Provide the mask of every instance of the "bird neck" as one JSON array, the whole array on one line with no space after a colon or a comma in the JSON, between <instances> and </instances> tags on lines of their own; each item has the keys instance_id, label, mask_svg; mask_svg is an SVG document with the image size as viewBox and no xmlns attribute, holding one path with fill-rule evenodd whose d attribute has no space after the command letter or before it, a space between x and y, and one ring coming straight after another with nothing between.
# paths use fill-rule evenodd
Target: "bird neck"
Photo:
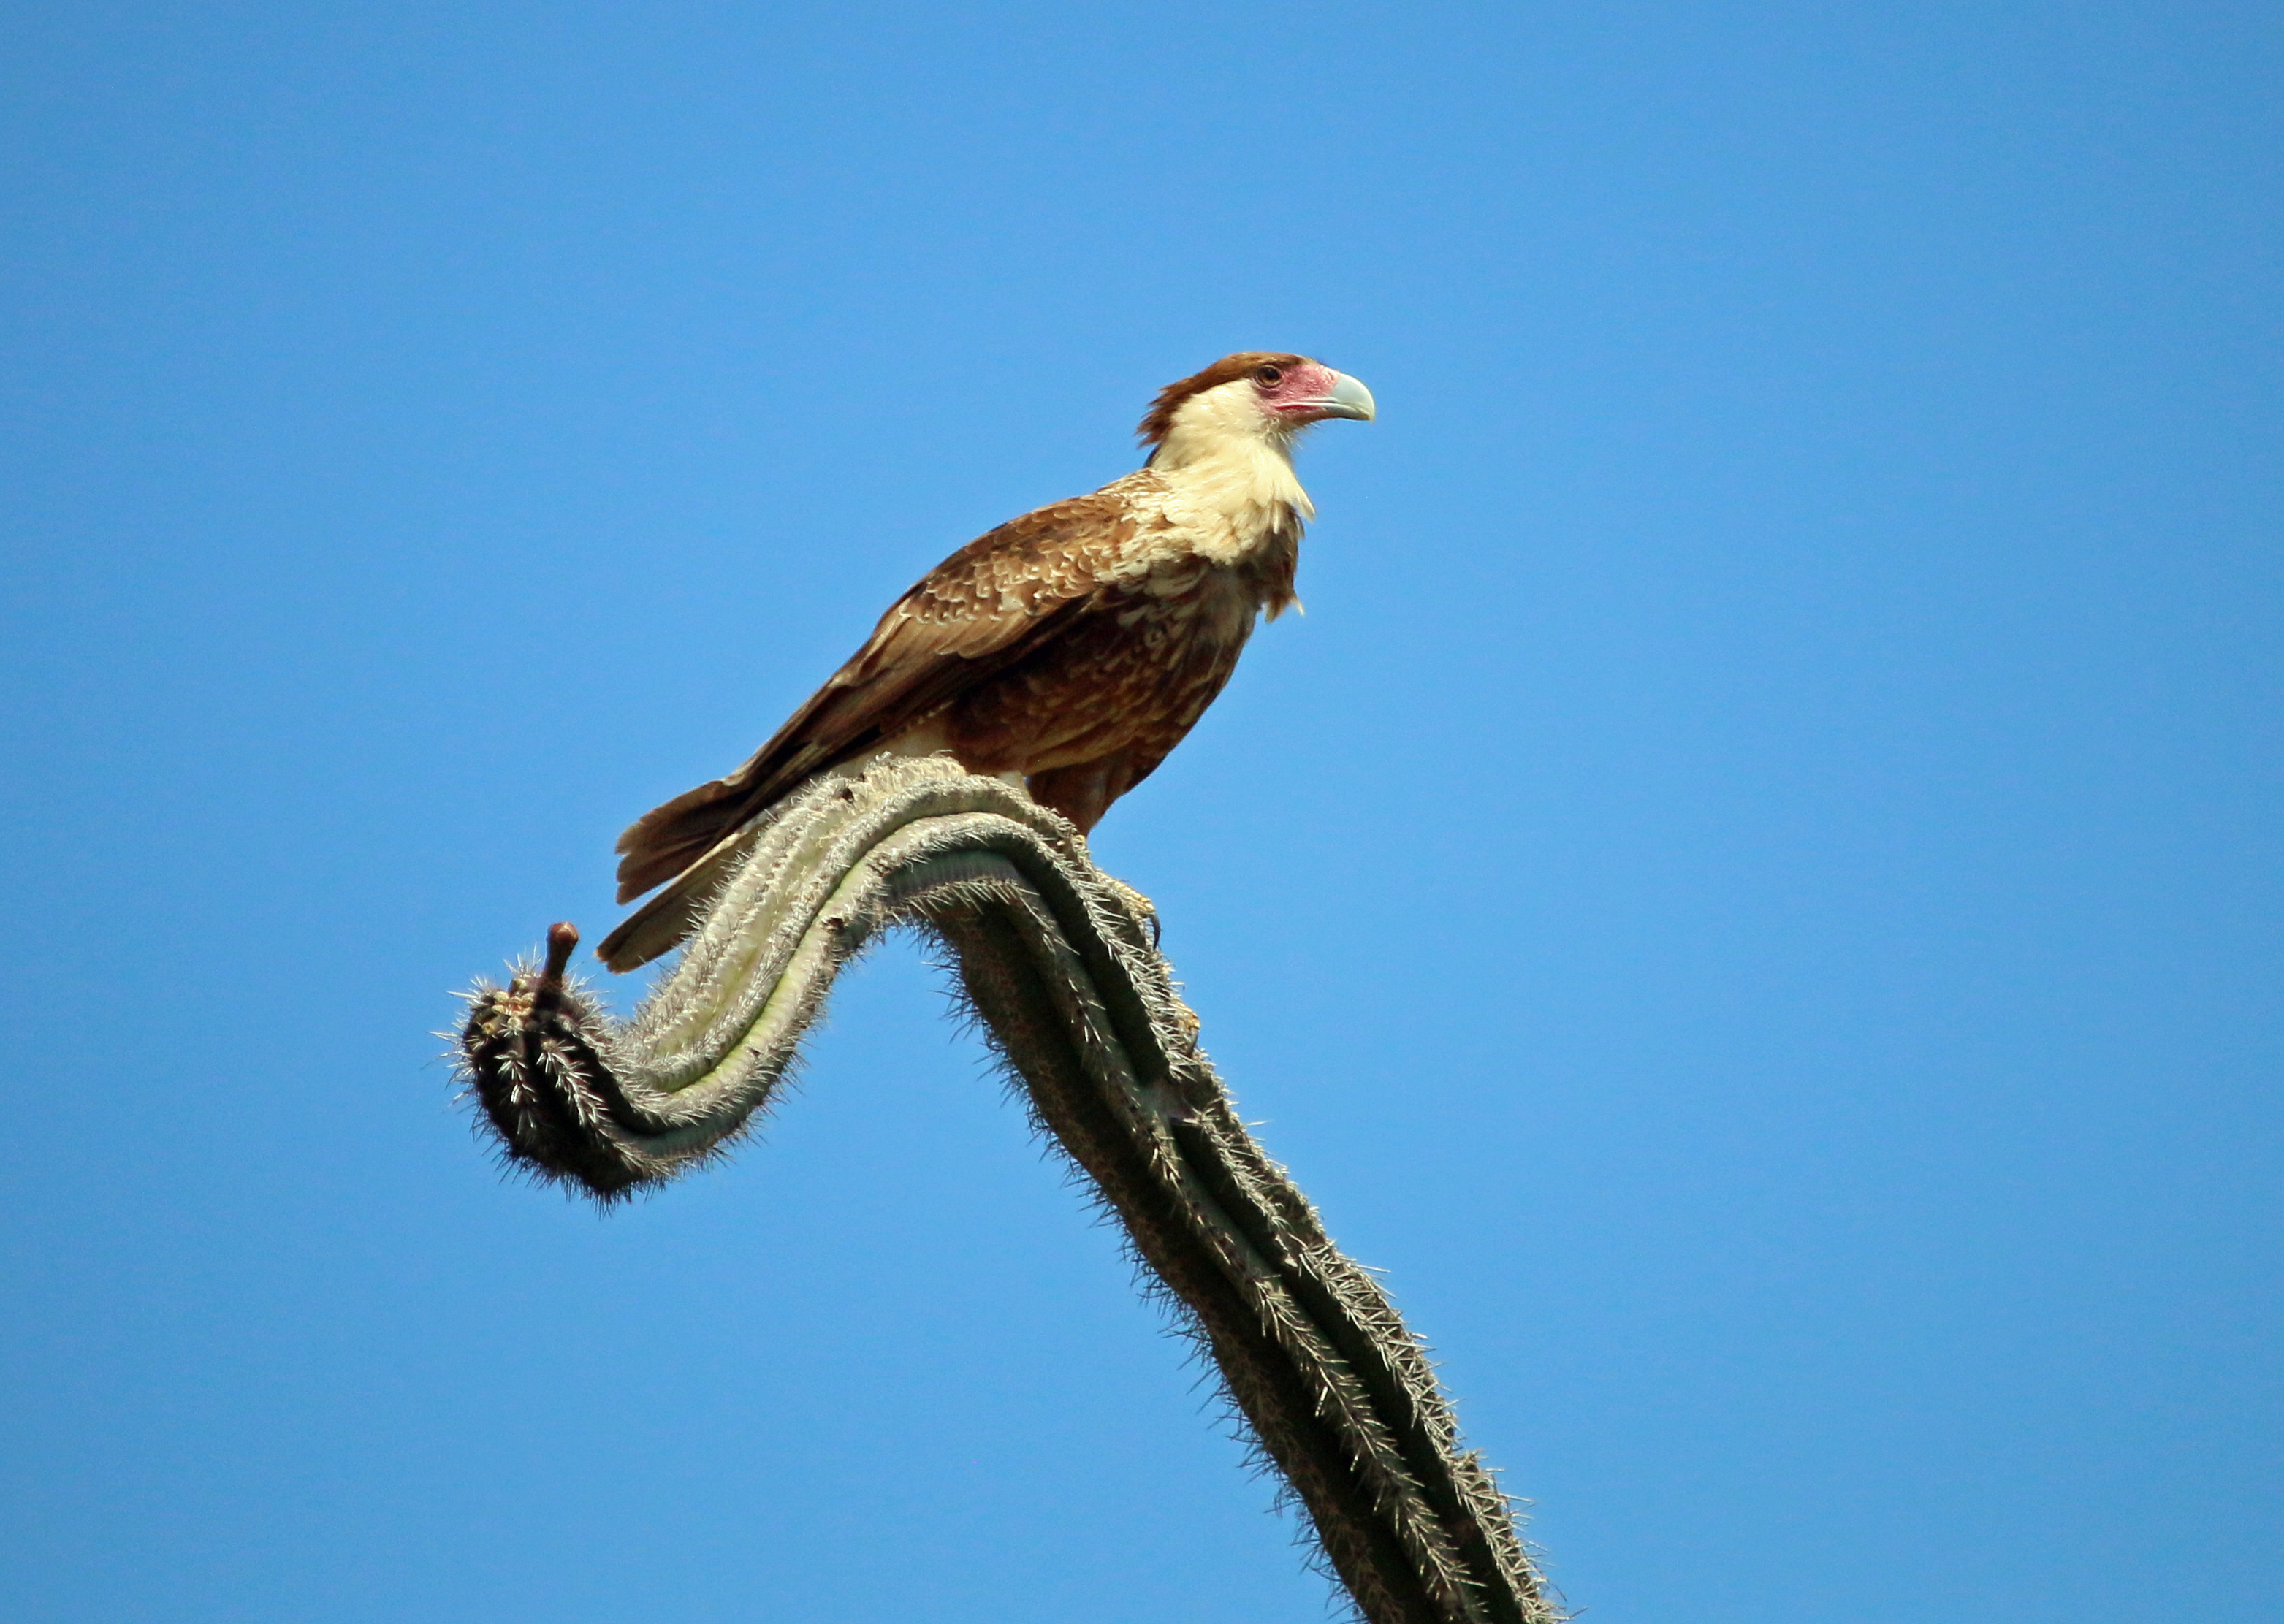
<instances>
[{"instance_id":1,"label":"bird neck","mask_svg":"<svg viewBox=\"0 0 2284 1624\"><path fill-rule=\"evenodd\" d=\"M1184 410L1153 457L1149 466L1193 504L1224 517L1240 535L1251 536L1297 527L1314 514L1314 507L1295 472L1291 455L1293 433L1263 432L1252 424L1222 422L1218 412ZM1191 407L1205 405L1208 397L1201 397Z\"/></svg>"}]
</instances>

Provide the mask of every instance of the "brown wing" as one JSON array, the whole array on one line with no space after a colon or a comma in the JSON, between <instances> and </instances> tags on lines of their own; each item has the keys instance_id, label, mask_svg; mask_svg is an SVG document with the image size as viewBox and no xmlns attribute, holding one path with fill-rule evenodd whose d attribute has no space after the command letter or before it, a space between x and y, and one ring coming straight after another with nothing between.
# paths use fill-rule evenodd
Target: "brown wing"
<instances>
[{"instance_id":1,"label":"brown wing","mask_svg":"<svg viewBox=\"0 0 2284 1624\"><path fill-rule=\"evenodd\" d=\"M978 538L937 566L888 611L865 644L742 766L647 813L621 836L618 900L623 903L681 872L727 834L817 771L864 753L1034 650L1093 594L1099 572L1133 533L1136 519L1123 496L1105 490L1036 510Z\"/></svg>"}]
</instances>

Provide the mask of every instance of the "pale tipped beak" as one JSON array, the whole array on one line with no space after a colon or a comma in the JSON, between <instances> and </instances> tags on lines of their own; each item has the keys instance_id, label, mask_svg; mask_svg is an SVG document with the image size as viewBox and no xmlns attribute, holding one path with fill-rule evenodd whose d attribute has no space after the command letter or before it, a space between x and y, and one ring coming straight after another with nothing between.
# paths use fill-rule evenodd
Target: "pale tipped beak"
<instances>
[{"instance_id":1,"label":"pale tipped beak","mask_svg":"<svg viewBox=\"0 0 2284 1624\"><path fill-rule=\"evenodd\" d=\"M1306 403L1312 412L1320 417L1372 420L1376 415L1375 402L1370 390L1359 380L1348 375L1335 372L1334 386L1322 396Z\"/></svg>"}]
</instances>

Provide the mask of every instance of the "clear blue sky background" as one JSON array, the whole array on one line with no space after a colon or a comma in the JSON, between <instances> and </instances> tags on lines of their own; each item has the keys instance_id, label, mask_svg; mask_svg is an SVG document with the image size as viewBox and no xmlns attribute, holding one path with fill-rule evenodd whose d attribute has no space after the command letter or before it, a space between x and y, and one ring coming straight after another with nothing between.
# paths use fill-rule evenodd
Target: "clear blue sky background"
<instances>
[{"instance_id":1,"label":"clear blue sky background","mask_svg":"<svg viewBox=\"0 0 2284 1624\"><path fill-rule=\"evenodd\" d=\"M901 942L850 979L800 1092L736 1162L609 1218L497 1176L434 1058L458 987L565 918L607 925L611 839L632 816L741 758L943 552L1006 517L1122 473L1149 392L1232 347L1296 347L1367 379L1383 415L1311 443L1304 618L1267 628L1205 724L1101 829L1097 855L1156 900L1212 1050L1264 1137L1436 1347L1470 1434L1529 1499L1552 1576L1594 1620L2270 1620L2284 1613L2279 1529L2279 231L2284 31L2272 5L13 5L0 56L4 457L9 1156L0 1181L0 1594L21 1620L1318 1620L1326 1600L1162 1329Z\"/></svg>"}]
</instances>

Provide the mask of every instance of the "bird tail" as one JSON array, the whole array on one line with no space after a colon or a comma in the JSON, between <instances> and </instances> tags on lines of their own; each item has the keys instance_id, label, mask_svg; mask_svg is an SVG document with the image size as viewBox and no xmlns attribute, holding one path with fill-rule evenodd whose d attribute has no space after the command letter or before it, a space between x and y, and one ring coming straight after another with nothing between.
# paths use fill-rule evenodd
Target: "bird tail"
<instances>
[{"instance_id":1,"label":"bird tail","mask_svg":"<svg viewBox=\"0 0 2284 1624\"><path fill-rule=\"evenodd\" d=\"M609 934L596 949L597 955L611 971L623 973L669 952L692 933L705 910L720 889L740 847L746 830L741 826L719 840Z\"/></svg>"},{"instance_id":2,"label":"bird tail","mask_svg":"<svg viewBox=\"0 0 2284 1624\"><path fill-rule=\"evenodd\" d=\"M685 872L708 855L724 836L744 824L752 809L749 782L740 773L704 784L650 811L624 832L619 839L618 902L625 903L663 881Z\"/></svg>"}]
</instances>

